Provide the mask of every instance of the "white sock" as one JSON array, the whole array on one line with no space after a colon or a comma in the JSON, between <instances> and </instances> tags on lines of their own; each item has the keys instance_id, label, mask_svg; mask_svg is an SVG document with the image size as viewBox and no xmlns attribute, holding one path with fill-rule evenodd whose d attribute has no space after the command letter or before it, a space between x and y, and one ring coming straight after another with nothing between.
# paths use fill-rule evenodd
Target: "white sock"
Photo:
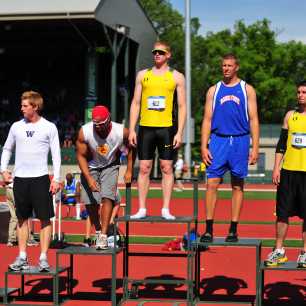
<instances>
[{"instance_id":1,"label":"white sock","mask_svg":"<svg viewBox=\"0 0 306 306\"><path fill-rule=\"evenodd\" d=\"M40 258L38 259L42 260L46 260L47 258L47 254L42 252L40 255Z\"/></svg>"},{"instance_id":2,"label":"white sock","mask_svg":"<svg viewBox=\"0 0 306 306\"><path fill-rule=\"evenodd\" d=\"M19 256L21 258L25 260L26 258L27 260L27 256L26 252L22 251L20 251Z\"/></svg>"},{"instance_id":3,"label":"white sock","mask_svg":"<svg viewBox=\"0 0 306 306\"><path fill-rule=\"evenodd\" d=\"M161 214L164 219L171 220L175 220L175 216L171 215L168 208L162 208L161 213Z\"/></svg>"},{"instance_id":4,"label":"white sock","mask_svg":"<svg viewBox=\"0 0 306 306\"><path fill-rule=\"evenodd\" d=\"M130 216L132 217L129 218L134 219L138 219L145 218L146 216L146 208L140 208L136 214Z\"/></svg>"}]
</instances>

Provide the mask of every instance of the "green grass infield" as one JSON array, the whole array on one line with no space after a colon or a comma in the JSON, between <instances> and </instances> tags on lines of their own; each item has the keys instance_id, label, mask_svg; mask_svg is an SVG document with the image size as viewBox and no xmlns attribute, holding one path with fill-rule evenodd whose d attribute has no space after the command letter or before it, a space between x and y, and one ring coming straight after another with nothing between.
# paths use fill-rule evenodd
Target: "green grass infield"
<instances>
[{"instance_id":1,"label":"green grass infield","mask_svg":"<svg viewBox=\"0 0 306 306\"><path fill-rule=\"evenodd\" d=\"M137 244L156 245L160 245L165 243L178 237L174 237L168 236L159 237L137 236L130 236L130 243L133 244ZM83 242L84 236L82 235L66 235L65 238L66 242L71 243L79 243ZM295 240L291 239L293 240L286 240L285 243L285 247L289 247L300 248L302 247L302 241L300 240ZM275 240L273 239L262 239L262 246L265 247L274 247L275 245Z\"/></svg>"},{"instance_id":2,"label":"green grass infield","mask_svg":"<svg viewBox=\"0 0 306 306\"><path fill-rule=\"evenodd\" d=\"M245 199L271 200L275 200L275 196L276 196L275 192L271 191L247 191L243 194ZM185 190L181 192L178 192L174 190L172 194L172 198L183 198L192 199L193 197L193 190ZM157 198L161 199L162 197L162 191L158 189L151 189L148 194L148 198ZM231 197L231 191L218 191L218 198L223 199L230 199ZM199 189L198 193L198 197L199 199L203 199L205 194L205 192ZM132 197L138 197L138 191L134 189L132 191ZM2 187L0 187L0 196L4 196L5 194L5 189ZM121 189L120 192L123 197L124 195L124 190Z\"/></svg>"}]
</instances>

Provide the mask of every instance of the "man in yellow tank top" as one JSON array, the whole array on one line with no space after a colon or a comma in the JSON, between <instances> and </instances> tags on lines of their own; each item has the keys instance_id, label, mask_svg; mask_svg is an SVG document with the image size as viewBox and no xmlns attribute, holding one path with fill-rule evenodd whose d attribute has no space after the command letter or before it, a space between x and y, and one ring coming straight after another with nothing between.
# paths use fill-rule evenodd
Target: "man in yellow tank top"
<instances>
[{"instance_id":1,"label":"man in yellow tank top","mask_svg":"<svg viewBox=\"0 0 306 306\"><path fill-rule=\"evenodd\" d=\"M277 192L276 213L277 217L276 224L276 244L274 250L269 254L265 264L268 266L275 266L287 261L283 244L287 234L289 217L294 216L299 216L303 221L302 232L303 248L298 256L297 263L298 267L302 268L306 268L306 80L297 86L298 109L289 111L285 116L279 141L276 150L274 168L272 177L274 185L277 185Z\"/></svg>"},{"instance_id":2,"label":"man in yellow tank top","mask_svg":"<svg viewBox=\"0 0 306 306\"><path fill-rule=\"evenodd\" d=\"M142 70L138 73L136 78L134 94L131 105L130 114L130 130L129 139L130 145L138 148L139 166L138 186L139 198L139 211L130 217L134 219L146 218L146 200L150 182L150 175L155 151L157 146L159 152L160 166L162 174L163 206L161 214L163 218L172 220L176 218L169 211L169 205L174 182L173 169L173 160L175 150L180 147L186 118L185 85L184 75L175 70L171 69L168 65L168 61L171 56L170 46L166 43L160 41L155 43L152 51L154 59L154 64L153 68ZM178 110L178 126L177 131L174 130L172 114L173 112L173 97L175 90L177 94ZM136 125L140 116L138 137L136 134Z\"/></svg>"}]
</instances>

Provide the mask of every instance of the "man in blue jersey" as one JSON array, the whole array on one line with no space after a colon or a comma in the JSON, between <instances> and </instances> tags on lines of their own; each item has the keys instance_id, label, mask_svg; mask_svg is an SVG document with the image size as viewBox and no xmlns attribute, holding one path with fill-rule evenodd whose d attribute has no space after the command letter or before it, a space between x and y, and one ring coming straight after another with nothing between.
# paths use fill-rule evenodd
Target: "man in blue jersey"
<instances>
[{"instance_id":1,"label":"man in blue jersey","mask_svg":"<svg viewBox=\"0 0 306 306\"><path fill-rule=\"evenodd\" d=\"M254 88L238 77L239 63L237 57L233 54L226 54L222 60L222 66L223 80L208 89L206 99L201 134L201 152L202 158L207 167L206 217L206 231L201 237L201 242L211 242L213 239L213 226L214 212L217 199L217 189L226 171L230 171L231 175L232 195L232 209L231 222L228 235L226 239L227 242L238 242L237 227L243 200L243 195L244 179L247 175L248 171L248 164L254 164L257 162L259 146L259 124L257 110L256 94ZM252 148L249 154L250 140L250 133L252 140Z\"/></svg>"}]
</instances>

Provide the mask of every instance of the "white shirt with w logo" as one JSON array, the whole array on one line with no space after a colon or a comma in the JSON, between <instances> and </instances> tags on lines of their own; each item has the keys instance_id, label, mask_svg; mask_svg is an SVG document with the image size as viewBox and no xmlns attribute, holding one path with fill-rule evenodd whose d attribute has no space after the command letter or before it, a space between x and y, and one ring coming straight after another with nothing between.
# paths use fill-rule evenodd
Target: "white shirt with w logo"
<instances>
[{"instance_id":1,"label":"white shirt with w logo","mask_svg":"<svg viewBox=\"0 0 306 306\"><path fill-rule=\"evenodd\" d=\"M1 169L2 171L6 170L12 153L15 146L15 160L14 177L38 177L48 174L48 154L50 149L53 162L54 179L59 182L60 178L60 167L61 161L59 140L58 133L56 126L51 122L42 117L37 122L33 123L26 121L28 120L23 119L14 123L11 127L8 137L3 148L3 152L1 158Z\"/></svg>"}]
</instances>

